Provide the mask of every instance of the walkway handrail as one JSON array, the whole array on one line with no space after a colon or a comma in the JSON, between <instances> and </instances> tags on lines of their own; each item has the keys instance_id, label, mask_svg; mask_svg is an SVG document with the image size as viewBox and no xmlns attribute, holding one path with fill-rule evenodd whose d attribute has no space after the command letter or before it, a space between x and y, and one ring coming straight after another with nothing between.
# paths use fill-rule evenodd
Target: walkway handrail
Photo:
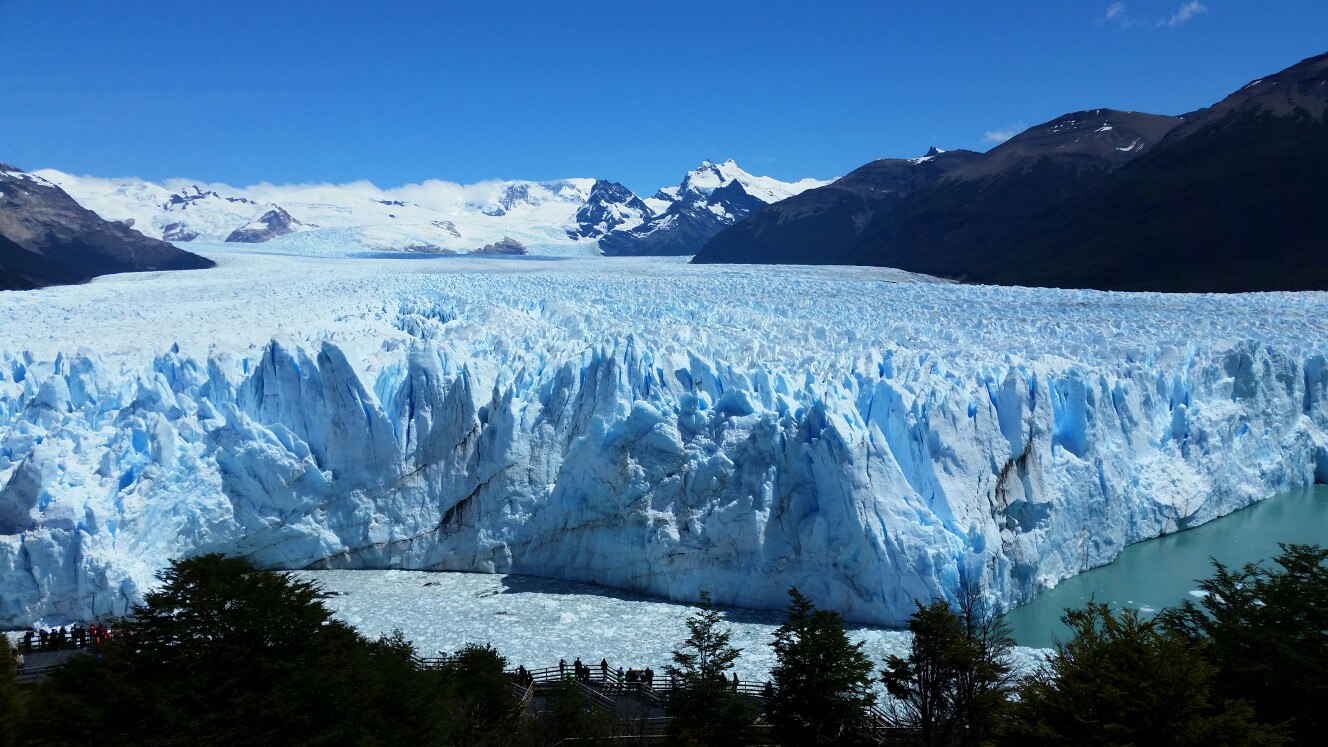
<instances>
[{"instance_id":1,"label":"walkway handrail","mask_svg":"<svg viewBox=\"0 0 1328 747\"><path fill-rule=\"evenodd\" d=\"M34 684L44 679L47 674L58 666L58 664L38 667L27 667L17 670L15 679L19 685L23 685Z\"/></svg>"},{"instance_id":2,"label":"walkway handrail","mask_svg":"<svg viewBox=\"0 0 1328 747\"><path fill-rule=\"evenodd\" d=\"M581 681L573 679L574 686L581 690L594 704L612 715L614 708L614 703L612 699L604 695L600 692Z\"/></svg>"}]
</instances>

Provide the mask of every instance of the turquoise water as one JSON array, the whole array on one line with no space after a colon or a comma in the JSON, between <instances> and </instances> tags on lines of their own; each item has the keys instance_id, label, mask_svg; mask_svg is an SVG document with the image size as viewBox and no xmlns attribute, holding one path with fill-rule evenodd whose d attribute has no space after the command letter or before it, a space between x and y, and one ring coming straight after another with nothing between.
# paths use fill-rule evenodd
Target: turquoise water
<instances>
[{"instance_id":1,"label":"turquoise water","mask_svg":"<svg viewBox=\"0 0 1328 747\"><path fill-rule=\"evenodd\" d=\"M1233 567L1270 558L1278 552L1278 543L1328 544L1328 486L1316 485L1272 497L1229 515L1188 530L1128 546L1111 564L1075 576L1005 616L1019 645L1049 647L1055 637L1067 637L1059 618L1066 607L1078 607L1091 599L1120 608L1134 608L1150 614L1191 597L1189 593L1197 588L1196 580L1212 576L1211 557Z\"/></svg>"}]
</instances>

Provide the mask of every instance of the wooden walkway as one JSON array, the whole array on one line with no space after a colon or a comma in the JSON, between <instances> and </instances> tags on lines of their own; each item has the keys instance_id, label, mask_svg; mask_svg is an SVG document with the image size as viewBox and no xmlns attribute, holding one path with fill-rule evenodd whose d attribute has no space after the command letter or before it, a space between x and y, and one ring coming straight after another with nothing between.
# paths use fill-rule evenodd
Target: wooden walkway
<instances>
[{"instance_id":1,"label":"wooden walkway","mask_svg":"<svg viewBox=\"0 0 1328 747\"><path fill-rule=\"evenodd\" d=\"M640 738L649 744L667 737L672 719L668 714L668 702L678 683L656 673L654 683L620 680L611 666L606 670L597 665L591 665L588 677L578 679L574 675L574 665L556 666L526 670L526 680L522 681L519 669L506 672L514 679L513 689L524 713L535 718L546 711L546 699L554 688L569 684L590 703L607 715L632 738ZM740 680L733 689L750 702L761 715L752 726L754 730L764 732L771 728L764 718L768 690L765 683ZM883 738L897 731L880 707L872 706L864 716L864 726L868 732ZM451 659L445 657L417 660L423 668L444 667Z\"/></svg>"}]
</instances>

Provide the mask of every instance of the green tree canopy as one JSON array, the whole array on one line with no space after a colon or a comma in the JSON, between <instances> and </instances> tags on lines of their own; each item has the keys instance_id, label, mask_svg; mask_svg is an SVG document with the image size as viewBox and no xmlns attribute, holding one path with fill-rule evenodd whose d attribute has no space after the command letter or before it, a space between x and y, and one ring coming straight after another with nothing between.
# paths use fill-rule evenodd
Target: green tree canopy
<instances>
[{"instance_id":1,"label":"green tree canopy","mask_svg":"<svg viewBox=\"0 0 1328 747\"><path fill-rule=\"evenodd\" d=\"M908 625L913 635L908 658L889 656L881 678L892 698L888 710L895 725L910 732L922 745L981 745L1004 709L1012 683L1008 656L1013 643L1005 626L974 584L961 583L959 608L956 612L942 599L925 606L919 603Z\"/></svg>"},{"instance_id":2,"label":"green tree canopy","mask_svg":"<svg viewBox=\"0 0 1328 747\"><path fill-rule=\"evenodd\" d=\"M76 656L56 670L32 695L44 707L31 712L25 733L33 742L168 745L439 743L448 735L446 696L439 673L418 670L413 649L399 634L371 642L334 618L318 599L318 587L283 574L256 570L246 560L210 554L175 562L160 575L161 585L116 628L112 640L99 646L95 656Z\"/></svg>"},{"instance_id":3,"label":"green tree canopy","mask_svg":"<svg viewBox=\"0 0 1328 747\"><path fill-rule=\"evenodd\" d=\"M1204 595L1198 605L1190 600L1160 616L1164 624L1195 642L1205 644L1204 650L1217 669L1217 688L1225 697L1249 699L1261 721L1271 723L1292 722L1298 741L1306 744L1322 738L1323 729L1328 728L1328 548L1304 545L1283 545L1273 568L1250 564L1235 572L1214 560L1215 576L1199 583Z\"/></svg>"},{"instance_id":4,"label":"green tree canopy","mask_svg":"<svg viewBox=\"0 0 1328 747\"><path fill-rule=\"evenodd\" d=\"M778 661L772 671L774 694L770 707L770 718L776 727L778 739L791 744L847 744L865 739L861 731L865 713L876 702L871 687L874 663L862 650L863 642L850 642L840 613L816 608L808 598L792 587L785 623L776 631L773 646Z\"/></svg>"},{"instance_id":5,"label":"green tree canopy","mask_svg":"<svg viewBox=\"0 0 1328 747\"><path fill-rule=\"evenodd\" d=\"M671 726L674 741L710 745L733 745L746 743L748 730L756 715L755 709L734 690L726 676L741 653L730 644L731 632L725 620L723 611L713 606L709 593L703 590L700 594L700 609L685 621L690 635L672 655L673 662L665 671L678 680L678 688L671 694L668 710L674 720Z\"/></svg>"},{"instance_id":6,"label":"green tree canopy","mask_svg":"<svg viewBox=\"0 0 1328 747\"><path fill-rule=\"evenodd\" d=\"M1005 741L1012 744L1047 745L1209 745L1222 744L1273 745L1285 743L1277 731L1252 724L1252 709L1244 703L1215 699L1212 686L1216 671L1194 643L1131 610L1116 615L1106 604L1090 604L1081 609L1067 611L1063 619L1074 635L1058 646L1044 669L1025 680L1003 730Z\"/></svg>"},{"instance_id":7,"label":"green tree canopy","mask_svg":"<svg viewBox=\"0 0 1328 747\"><path fill-rule=\"evenodd\" d=\"M16 682L16 662L10 654L10 650L6 640L3 652L0 650L0 747L7 747L17 742L22 718L22 697Z\"/></svg>"}]
</instances>

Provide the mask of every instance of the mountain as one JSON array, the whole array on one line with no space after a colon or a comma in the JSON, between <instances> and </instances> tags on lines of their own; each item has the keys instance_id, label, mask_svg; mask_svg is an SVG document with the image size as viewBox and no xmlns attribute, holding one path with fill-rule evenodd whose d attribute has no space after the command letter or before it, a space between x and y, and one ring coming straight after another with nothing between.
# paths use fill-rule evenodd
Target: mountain
<instances>
[{"instance_id":1,"label":"mountain","mask_svg":"<svg viewBox=\"0 0 1328 747\"><path fill-rule=\"evenodd\" d=\"M37 172L107 219L133 221L134 226L148 235L176 242L280 243L282 251L318 255L363 251L402 251L446 254L470 252L510 237L542 254L599 254L594 239L568 235L577 224L576 215L594 195L595 179L572 179L543 182L497 181L466 185L434 180L385 190L367 182L332 184L255 185L241 188L183 180L156 183L139 179L78 176L51 170Z\"/></svg>"},{"instance_id":2,"label":"mountain","mask_svg":"<svg viewBox=\"0 0 1328 747\"><path fill-rule=\"evenodd\" d=\"M748 263L786 263L809 264L832 263L858 238L878 213L886 213L921 186L932 183L980 156L972 151L943 151L933 148L923 157L910 159L888 158L874 161L825 186L808 190L760 209L745 220L717 234L697 255L696 262L716 261Z\"/></svg>"},{"instance_id":3,"label":"mountain","mask_svg":"<svg viewBox=\"0 0 1328 747\"><path fill-rule=\"evenodd\" d=\"M888 169L892 162L872 164L831 185L769 207L713 238L694 262L773 262L878 265L990 284L1184 292L1328 289L1328 116L1328 55L1320 55L1247 85L1211 107L1176 118L1102 109L1066 115L1031 129L898 197L898 191L879 198L855 189L851 178L868 168Z\"/></svg>"},{"instance_id":4,"label":"mountain","mask_svg":"<svg viewBox=\"0 0 1328 747\"><path fill-rule=\"evenodd\" d=\"M280 250L313 255L331 255L357 252L472 253L511 239L536 255L593 256L603 254L692 254L717 231L764 205L826 183L811 179L790 183L747 173L730 160L718 165L707 161L686 175L681 185L664 188L645 200L617 181L581 178L545 181L499 180L466 185L434 180L384 190L370 183L273 185L265 183L241 188L182 180L156 183L139 179L76 176L53 170L36 172L106 219L123 221L150 236L173 242L281 243Z\"/></svg>"},{"instance_id":5,"label":"mountain","mask_svg":"<svg viewBox=\"0 0 1328 747\"><path fill-rule=\"evenodd\" d=\"M1017 256L1017 266L997 260L974 264L968 275L986 282L1107 289L1223 292L1328 289L1328 57L1325 53L1247 85L1211 107L1189 114L1157 147L1073 201L1057 205L1004 235L989 238L984 248L990 257Z\"/></svg>"},{"instance_id":6,"label":"mountain","mask_svg":"<svg viewBox=\"0 0 1328 747\"><path fill-rule=\"evenodd\" d=\"M584 204L575 214L575 227L568 229L568 237L575 239L598 239L611 231L620 230L629 230L639 225L653 215L652 209L626 187L616 182L596 180Z\"/></svg>"},{"instance_id":7,"label":"mountain","mask_svg":"<svg viewBox=\"0 0 1328 747\"><path fill-rule=\"evenodd\" d=\"M830 185L774 205L715 237L696 257L696 262L769 262L885 265L949 277L968 275L977 245L990 235L1003 232L1050 205L1082 192L1128 161L1140 156L1180 122L1178 118L1105 109L1071 113L1029 129L984 154L934 149L917 159L882 159L862 167Z\"/></svg>"},{"instance_id":8,"label":"mountain","mask_svg":"<svg viewBox=\"0 0 1328 747\"><path fill-rule=\"evenodd\" d=\"M693 255L721 230L738 222L770 203L787 198L824 183L809 178L790 184L768 177L755 176L743 170L731 159L721 164L706 161L686 175L678 187L662 189L651 199L643 202L653 213L636 225L611 231L599 239L599 246L605 255L617 256L672 255Z\"/></svg>"},{"instance_id":9,"label":"mountain","mask_svg":"<svg viewBox=\"0 0 1328 747\"><path fill-rule=\"evenodd\" d=\"M278 206L267 211L252 221L230 233L224 241L233 243L263 243L295 232L305 225L291 216L282 208Z\"/></svg>"},{"instance_id":10,"label":"mountain","mask_svg":"<svg viewBox=\"0 0 1328 747\"><path fill-rule=\"evenodd\" d=\"M168 243L144 236L126 223L108 221L82 206L57 186L37 176L0 163L0 290L30 289L50 285L83 282L99 275L123 272L207 268L215 265L212 261L178 249Z\"/></svg>"}]
</instances>

